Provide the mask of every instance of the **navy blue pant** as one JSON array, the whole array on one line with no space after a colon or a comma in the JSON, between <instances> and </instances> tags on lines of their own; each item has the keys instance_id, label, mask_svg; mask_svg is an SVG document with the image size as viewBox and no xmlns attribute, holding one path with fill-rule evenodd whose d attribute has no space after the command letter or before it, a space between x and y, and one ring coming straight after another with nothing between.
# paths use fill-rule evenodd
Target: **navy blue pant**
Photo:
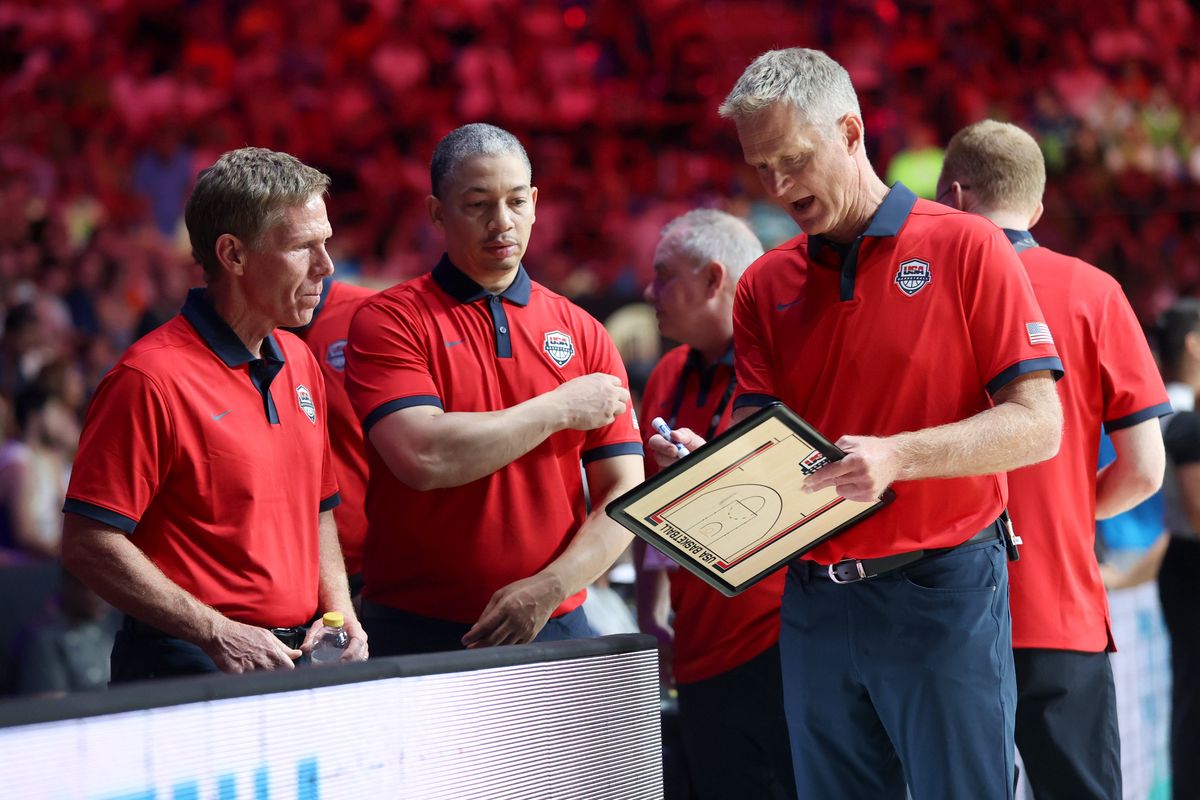
<instances>
[{"instance_id":1,"label":"navy blue pant","mask_svg":"<svg viewBox=\"0 0 1200 800\"><path fill-rule=\"evenodd\" d=\"M772 646L761 654L723 673L701 681L679 684L677 688L681 728L694 797L698 800L729 800L733 798L754 798L758 800L795 800L796 794L783 705L778 646Z\"/></svg>"},{"instance_id":2,"label":"navy blue pant","mask_svg":"<svg viewBox=\"0 0 1200 800\"><path fill-rule=\"evenodd\" d=\"M1170 743L1172 778L1172 797L1176 800L1196 800L1200 795L1200 578L1200 541L1172 536L1160 568L1158 587L1165 624L1170 636L1172 672L1173 676Z\"/></svg>"},{"instance_id":3,"label":"navy blue pant","mask_svg":"<svg viewBox=\"0 0 1200 800\"><path fill-rule=\"evenodd\" d=\"M159 678L209 674L219 672L218 668L211 658L196 645L177 638L134 631L127 625L116 633L111 658L111 684Z\"/></svg>"},{"instance_id":4,"label":"navy blue pant","mask_svg":"<svg viewBox=\"0 0 1200 800\"><path fill-rule=\"evenodd\" d=\"M1123 797L1115 686L1108 654L1021 648L1014 651L1018 691L1016 722L1016 741L1024 763L1026 778L1037 800L1107 800Z\"/></svg>"},{"instance_id":5,"label":"navy blue pant","mask_svg":"<svg viewBox=\"0 0 1200 800\"><path fill-rule=\"evenodd\" d=\"M473 625L423 616L364 600L361 621L367 633L372 656L391 656L463 650L462 638ZM595 637L584 611L581 606L570 612L550 619L534 641L544 642Z\"/></svg>"},{"instance_id":6,"label":"navy blue pant","mask_svg":"<svg viewBox=\"0 0 1200 800\"><path fill-rule=\"evenodd\" d=\"M841 586L797 568L790 569L782 607L781 649L785 704L798 792L800 798L839 798L843 800L904 800L906 782L914 800L1011 800L1014 792L1014 713L1016 705L1006 555L1001 541L970 544L869 581Z\"/></svg>"}]
</instances>

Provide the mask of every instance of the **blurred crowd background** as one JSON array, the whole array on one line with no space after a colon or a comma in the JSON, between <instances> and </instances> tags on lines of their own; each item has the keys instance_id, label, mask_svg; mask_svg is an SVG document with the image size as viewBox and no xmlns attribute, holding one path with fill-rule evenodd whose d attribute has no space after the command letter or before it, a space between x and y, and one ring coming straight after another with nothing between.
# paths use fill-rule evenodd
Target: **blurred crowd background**
<instances>
[{"instance_id":1,"label":"blurred crowd background","mask_svg":"<svg viewBox=\"0 0 1200 800\"><path fill-rule=\"evenodd\" d=\"M5 0L0 9L0 438L0 561L53 561L58 551L62 496L87 397L127 345L177 312L187 288L202 281L190 257L181 215L194 175L224 151L249 144L287 151L333 176L329 208L335 234L331 243L340 278L382 288L428 270L441 248L424 212L429 157L438 138L465 121L489 121L514 131L528 147L539 192L538 218L526 263L535 278L612 322L648 319L635 311L611 314L637 301L652 272L651 255L662 223L695 206L719 207L748 218L766 244L795 235L792 221L766 203L731 128L714 110L747 63L765 49L798 45L824 49L848 68L861 97L872 160L884 174L931 198L944 142L963 125L988 116L1016 122L1036 134L1050 171L1045 216L1034 233L1042 243L1090 261L1118 277L1146 325L1177 296L1200 292L1200 52L1195 5L1181 0L1061 0L1055 3L875 0L360 0ZM103 609L71 586L48 612L64 628L103 617ZM630 372L635 381L652 367L657 345L631 334ZM0 674L0 690L18 681Z\"/></svg>"}]
</instances>

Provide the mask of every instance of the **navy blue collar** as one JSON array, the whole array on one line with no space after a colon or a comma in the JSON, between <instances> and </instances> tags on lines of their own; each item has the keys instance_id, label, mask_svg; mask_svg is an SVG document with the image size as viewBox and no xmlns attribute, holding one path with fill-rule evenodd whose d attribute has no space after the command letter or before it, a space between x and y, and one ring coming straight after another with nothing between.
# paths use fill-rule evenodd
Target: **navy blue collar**
<instances>
[{"instance_id":1,"label":"navy blue collar","mask_svg":"<svg viewBox=\"0 0 1200 800\"><path fill-rule=\"evenodd\" d=\"M729 366L734 366L734 352L732 342L729 347L716 363L710 365L707 361L703 353L694 347L689 347L686 365L688 369L696 369L703 371L710 369L717 364Z\"/></svg>"},{"instance_id":2,"label":"navy blue collar","mask_svg":"<svg viewBox=\"0 0 1200 800\"><path fill-rule=\"evenodd\" d=\"M851 242L844 244L833 242L819 235L809 236L807 248L809 259L815 263L840 271L839 301L852 301L854 297L859 249L867 238L895 237L900 232L917 200L916 195L901 183L897 182L885 197L864 231ZM836 264L830 262L829 252L836 255Z\"/></svg>"},{"instance_id":3,"label":"navy blue collar","mask_svg":"<svg viewBox=\"0 0 1200 800\"><path fill-rule=\"evenodd\" d=\"M333 277L327 277L323 282L323 286L319 301L308 324L296 327L287 327L283 329L293 333L299 335L310 328L315 323L325 304L333 283Z\"/></svg>"},{"instance_id":4,"label":"navy blue collar","mask_svg":"<svg viewBox=\"0 0 1200 800\"><path fill-rule=\"evenodd\" d=\"M916 195L902 183L896 182L885 197L865 230L858 238L871 237L889 237L897 235L906 221L917 200ZM809 255L815 259L819 257L824 249L831 249L843 257L848 253L853 243L840 243L834 242L820 235L813 235L808 238Z\"/></svg>"},{"instance_id":5,"label":"navy blue collar","mask_svg":"<svg viewBox=\"0 0 1200 800\"><path fill-rule=\"evenodd\" d=\"M1024 250L1034 248L1039 246L1028 230L1022 230L1002 229L1005 235L1018 253Z\"/></svg>"},{"instance_id":6,"label":"navy blue collar","mask_svg":"<svg viewBox=\"0 0 1200 800\"><path fill-rule=\"evenodd\" d=\"M444 254L432 272L432 278L440 288L460 303L470 303L491 296L489 292L456 267L449 259L448 254ZM531 288L531 281L523 265L519 265L516 277L499 296L519 306L527 306L530 300Z\"/></svg>"},{"instance_id":7,"label":"navy blue collar","mask_svg":"<svg viewBox=\"0 0 1200 800\"><path fill-rule=\"evenodd\" d=\"M206 288L194 288L189 291L181 313L198 333L203 341L220 357L227 367L233 368L258 360L248 350L244 344L224 319L215 310ZM262 341L261 352L263 360L284 364L282 352L271 334Z\"/></svg>"}]
</instances>

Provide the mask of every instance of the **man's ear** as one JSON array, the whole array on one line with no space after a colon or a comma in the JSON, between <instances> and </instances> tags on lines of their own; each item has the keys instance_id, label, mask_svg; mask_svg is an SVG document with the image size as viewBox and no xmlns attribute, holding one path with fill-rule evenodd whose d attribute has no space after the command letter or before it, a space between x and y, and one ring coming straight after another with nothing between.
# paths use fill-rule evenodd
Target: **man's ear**
<instances>
[{"instance_id":1,"label":"man's ear","mask_svg":"<svg viewBox=\"0 0 1200 800\"><path fill-rule=\"evenodd\" d=\"M243 242L235 235L226 233L219 236L215 244L215 253L222 270L238 276L244 275L246 261L247 249Z\"/></svg>"},{"instance_id":2,"label":"man's ear","mask_svg":"<svg viewBox=\"0 0 1200 800\"><path fill-rule=\"evenodd\" d=\"M1185 350L1192 359L1196 361L1200 361L1200 331L1191 331L1185 335L1184 345Z\"/></svg>"},{"instance_id":3,"label":"man's ear","mask_svg":"<svg viewBox=\"0 0 1200 800\"><path fill-rule=\"evenodd\" d=\"M702 268L705 278L706 297L710 299L725 290L730 279L729 269L721 262L713 259Z\"/></svg>"},{"instance_id":4,"label":"man's ear","mask_svg":"<svg viewBox=\"0 0 1200 800\"><path fill-rule=\"evenodd\" d=\"M840 132L846 144L847 152L853 156L863 145L864 127L861 118L853 114L846 114L839 122Z\"/></svg>"},{"instance_id":5,"label":"man's ear","mask_svg":"<svg viewBox=\"0 0 1200 800\"><path fill-rule=\"evenodd\" d=\"M1027 225L1026 230L1031 230L1040 220L1044 211L1044 206L1042 202L1039 202Z\"/></svg>"},{"instance_id":6,"label":"man's ear","mask_svg":"<svg viewBox=\"0 0 1200 800\"><path fill-rule=\"evenodd\" d=\"M435 195L428 195L425 200L428 215L434 226L440 230L444 231L443 212L444 211L442 202Z\"/></svg>"},{"instance_id":7,"label":"man's ear","mask_svg":"<svg viewBox=\"0 0 1200 800\"><path fill-rule=\"evenodd\" d=\"M967 211L965 203L965 197L963 188L960 182L954 181L951 185L949 190L951 207L957 210L963 211Z\"/></svg>"}]
</instances>

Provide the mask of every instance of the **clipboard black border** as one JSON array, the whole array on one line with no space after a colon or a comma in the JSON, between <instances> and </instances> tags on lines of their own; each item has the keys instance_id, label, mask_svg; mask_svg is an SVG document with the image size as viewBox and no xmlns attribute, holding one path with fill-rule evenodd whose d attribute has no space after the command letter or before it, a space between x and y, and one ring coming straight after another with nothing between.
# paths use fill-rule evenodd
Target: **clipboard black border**
<instances>
[{"instance_id":1,"label":"clipboard black border","mask_svg":"<svg viewBox=\"0 0 1200 800\"><path fill-rule=\"evenodd\" d=\"M605 511L610 518L727 597L736 596L778 570L792 560L799 557L878 511L895 499L894 491L889 488L879 500L852 518L737 585L721 578L698 564L691 555L684 552L673 542L646 525L634 515L627 512L628 506L640 500L674 478L681 472L717 454L731 441L770 419L776 419L805 439L832 462L843 459L845 453L783 403L775 402L760 409L745 419L731 426L697 451L659 471L651 478L607 504Z\"/></svg>"}]
</instances>

